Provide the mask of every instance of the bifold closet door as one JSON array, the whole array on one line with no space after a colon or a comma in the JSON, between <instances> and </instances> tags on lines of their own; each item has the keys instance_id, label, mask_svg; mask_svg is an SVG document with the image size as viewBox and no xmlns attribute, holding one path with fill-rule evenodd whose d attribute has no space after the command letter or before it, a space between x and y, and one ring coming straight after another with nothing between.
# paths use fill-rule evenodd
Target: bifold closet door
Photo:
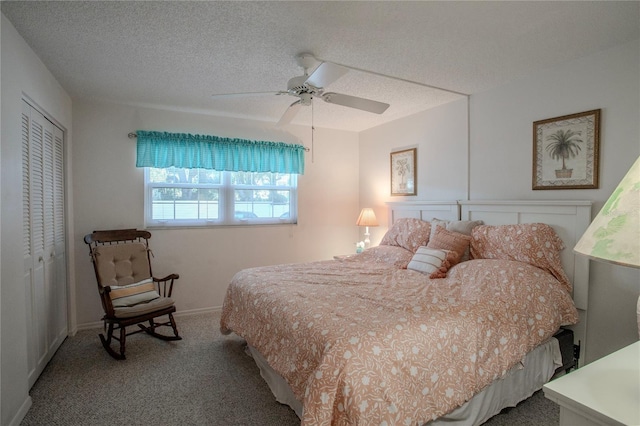
<instances>
[{"instance_id":1,"label":"bifold closet door","mask_svg":"<svg viewBox=\"0 0 640 426\"><path fill-rule=\"evenodd\" d=\"M22 160L24 281L27 303L27 333L28 377L30 387L34 384L48 362L67 335L67 310L66 255L64 198L64 132L27 103L23 101L22 128Z\"/></svg>"}]
</instances>

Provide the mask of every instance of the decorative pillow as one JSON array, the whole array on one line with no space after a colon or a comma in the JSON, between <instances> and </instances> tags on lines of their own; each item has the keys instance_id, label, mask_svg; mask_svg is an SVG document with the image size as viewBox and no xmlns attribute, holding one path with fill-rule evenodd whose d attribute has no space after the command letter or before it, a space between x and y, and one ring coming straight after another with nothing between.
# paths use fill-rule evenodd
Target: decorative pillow
<instances>
[{"instance_id":1,"label":"decorative pillow","mask_svg":"<svg viewBox=\"0 0 640 426\"><path fill-rule=\"evenodd\" d=\"M156 290L155 285L152 279L148 278L140 282L123 286L111 286L110 296L114 307L131 307L143 303L147 303L160 297Z\"/></svg>"},{"instance_id":2,"label":"decorative pillow","mask_svg":"<svg viewBox=\"0 0 640 426\"><path fill-rule=\"evenodd\" d=\"M456 252L457 256L452 261L452 266L458 263L462 255L469 246L471 238L470 236L447 230L445 228L438 226L434 236L429 242L427 246L428 248L437 249L450 250Z\"/></svg>"},{"instance_id":3,"label":"decorative pillow","mask_svg":"<svg viewBox=\"0 0 640 426\"><path fill-rule=\"evenodd\" d=\"M431 222L431 227L430 240L435 236L435 231L438 226L443 227L448 230L470 236L474 227L484 224L482 220L474 221L454 221L442 220L435 218ZM470 252L468 247L461 256L460 262L467 261L470 257Z\"/></svg>"},{"instance_id":4,"label":"decorative pillow","mask_svg":"<svg viewBox=\"0 0 640 426\"><path fill-rule=\"evenodd\" d=\"M379 245L398 246L404 248L414 253L419 247L428 243L431 226L430 223L419 219L411 218L401 218L396 220L392 227L387 231Z\"/></svg>"},{"instance_id":5,"label":"decorative pillow","mask_svg":"<svg viewBox=\"0 0 640 426\"><path fill-rule=\"evenodd\" d=\"M407 269L415 270L424 274L429 274L429 278L445 278L448 270L452 266L451 261L457 257L457 253L449 250L431 249L425 246L420 246L413 256L407 267Z\"/></svg>"},{"instance_id":6,"label":"decorative pillow","mask_svg":"<svg viewBox=\"0 0 640 426\"><path fill-rule=\"evenodd\" d=\"M405 269L413 256L413 252L410 251L401 247L385 245L383 246L372 247L355 256L350 257L350 260L359 261L368 261L381 262L396 266L397 268Z\"/></svg>"},{"instance_id":7,"label":"decorative pillow","mask_svg":"<svg viewBox=\"0 0 640 426\"><path fill-rule=\"evenodd\" d=\"M476 226L483 225L483 220L478 220L476 221L451 221L447 223L446 229L450 231L457 232L462 234L471 236L473 230ZM470 257L470 250L468 246L467 248L461 257L460 262L468 261Z\"/></svg>"},{"instance_id":8,"label":"decorative pillow","mask_svg":"<svg viewBox=\"0 0 640 426\"><path fill-rule=\"evenodd\" d=\"M484 225L474 228L472 232L471 255L475 258L513 260L527 263L549 272L570 291L572 286L562 267L560 256L560 252L564 247L564 243L550 225L539 223L524 224L504 225L494 226Z\"/></svg>"}]
</instances>

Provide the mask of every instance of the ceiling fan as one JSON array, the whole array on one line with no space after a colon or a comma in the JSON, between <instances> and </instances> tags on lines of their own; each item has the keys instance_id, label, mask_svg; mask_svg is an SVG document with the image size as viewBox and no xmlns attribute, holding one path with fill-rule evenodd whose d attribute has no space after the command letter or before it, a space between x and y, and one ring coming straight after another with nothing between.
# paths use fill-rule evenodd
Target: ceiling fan
<instances>
[{"instance_id":1,"label":"ceiling fan","mask_svg":"<svg viewBox=\"0 0 640 426\"><path fill-rule=\"evenodd\" d=\"M304 74L290 79L287 85L287 90L272 92L252 92L211 95L215 97L265 95L289 95L299 98L289 106L276 125L280 127L291 122L301 107L311 105L313 99L318 98L328 103L340 105L382 115L390 105L385 103L349 95L324 91L326 87L337 80L349 71L347 67L329 62L323 62L309 75L307 71L318 62L310 53L303 53L296 57L297 64L304 69Z\"/></svg>"}]
</instances>

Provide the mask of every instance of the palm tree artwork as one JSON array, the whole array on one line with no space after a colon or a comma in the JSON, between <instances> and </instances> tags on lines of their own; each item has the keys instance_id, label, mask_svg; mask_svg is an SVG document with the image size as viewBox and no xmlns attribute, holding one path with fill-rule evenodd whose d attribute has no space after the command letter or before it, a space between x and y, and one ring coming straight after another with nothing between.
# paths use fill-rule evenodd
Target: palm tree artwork
<instances>
[{"instance_id":1,"label":"palm tree artwork","mask_svg":"<svg viewBox=\"0 0 640 426\"><path fill-rule=\"evenodd\" d=\"M410 173L410 166L409 162L407 158L401 158L396 161L396 171L399 176L400 174L401 180L399 186L402 190L406 189L406 185L405 176L409 171Z\"/></svg>"},{"instance_id":2,"label":"palm tree artwork","mask_svg":"<svg viewBox=\"0 0 640 426\"><path fill-rule=\"evenodd\" d=\"M556 178L571 178L573 169L567 169L566 164L566 160L570 158L574 158L578 155L582 148L579 144L583 143L580 131L574 131L571 129L559 129L554 133L547 136L546 140L551 141L546 147L545 149L553 160L562 160L562 169L555 170Z\"/></svg>"}]
</instances>

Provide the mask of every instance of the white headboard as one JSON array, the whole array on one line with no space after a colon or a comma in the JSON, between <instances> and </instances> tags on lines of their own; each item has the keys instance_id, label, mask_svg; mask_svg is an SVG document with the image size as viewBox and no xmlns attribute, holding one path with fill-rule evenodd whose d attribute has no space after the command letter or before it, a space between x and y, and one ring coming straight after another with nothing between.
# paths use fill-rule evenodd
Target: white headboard
<instances>
[{"instance_id":1,"label":"white headboard","mask_svg":"<svg viewBox=\"0 0 640 426\"><path fill-rule=\"evenodd\" d=\"M566 245L561 255L563 267L573 285L573 297L581 318L580 323L573 327L576 341L580 340L584 346L586 342L586 312L588 304L589 282L589 262L587 258L574 253L573 248L591 221L591 201L556 201L481 200L477 201L426 201L388 202L390 226L397 218L408 217L417 218L428 221L434 218L446 220L481 220L488 225L496 225L541 222L551 225Z\"/></svg>"},{"instance_id":2,"label":"white headboard","mask_svg":"<svg viewBox=\"0 0 640 426\"><path fill-rule=\"evenodd\" d=\"M416 218L426 221L430 221L435 218L443 220L459 220L460 216L460 207L457 201L407 201L403 202L388 202L389 210L389 227L393 224L397 218Z\"/></svg>"}]
</instances>

